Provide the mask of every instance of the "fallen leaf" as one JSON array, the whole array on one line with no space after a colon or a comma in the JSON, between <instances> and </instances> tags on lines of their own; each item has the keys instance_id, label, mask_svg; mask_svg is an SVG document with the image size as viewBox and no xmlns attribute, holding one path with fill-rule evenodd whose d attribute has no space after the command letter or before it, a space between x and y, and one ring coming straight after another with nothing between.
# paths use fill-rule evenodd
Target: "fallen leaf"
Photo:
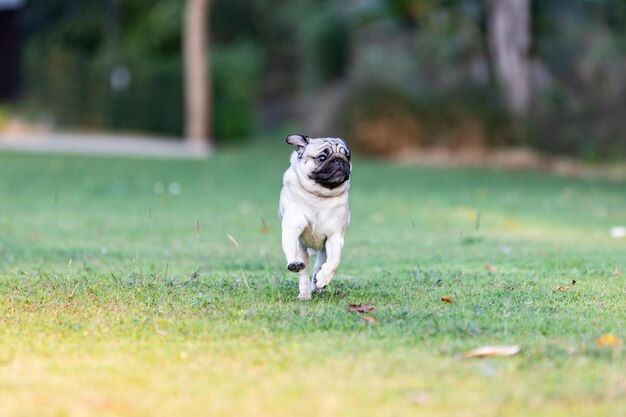
<instances>
[{"instance_id":1,"label":"fallen leaf","mask_svg":"<svg viewBox=\"0 0 626 417\"><path fill-rule=\"evenodd\" d=\"M622 340L620 339L616 336L612 334L604 334L602 335L596 339L596 345L599 346L619 346L623 344Z\"/></svg>"},{"instance_id":2,"label":"fallen leaf","mask_svg":"<svg viewBox=\"0 0 626 417\"><path fill-rule=\"evenodd\" d=\"M375 317L363 315L362 318L362 319L371 324L377 324L378 322Z\"/></svg>"},{"instance_id":3,"label":"fallen leaf","mask_svg":"<svg viewBox=\"0 0 626 417\"><path fill-rule=\"evenodd\" d=\"M237 247L239 246L239 245L235 238L229 234L226 235L229 240Z\"/></svg>"},{"instance_id":4,"label":"fallen leaf","mask_svg":"<svg viewBox=\"0 0 626 417\"><path fill-rule=\"evenodd\" d=\"M557 291L566 291L572 288L571 286L558 286L554 289Z\"/></svg>"},{"instance_id":5,"label":"fallen leaf","mask_svg":"<svg viewBox=\"0 0 626 417\"><path fill-rule=\"evenodd\" d=\"M521 351L521 347L518 345L493 345L491 346L485 346L481 347L459 354L458 357L460 359L477 358L488 357L499 357L516 355Z\"/></svg>"},{"instance_id":6,"label":"fallen leaf","mask_svg":"<svg viewBox=\"0 0 626 417\"><path fill-rule=\"evenodd\" d=\"M613 272L613 276L618 277L616 276L620 276L621 272L620 268L615 268L615 270Z\"/></svg>"},{"instance_id":7,"label":"fallen leaf","mask_svg":"<svg viewBox=\"0 0 626 417\"><path fill-rule=\"evenodd\" d=\"M493 273L497 272L497 267L492 265L488 265L490 264L484 266L485 271L486 269L489 273Z\"/></svg>"},{"instance_id":8,"label":"fallen leaf","mask_svg":"<svg viewBox=\"0 0 626 417\"><path fill-rule=\"evenodd\" d=\"M372 313L376 310L375 309L370 303L368 303L363 305L361 304L349 304L348 308L348 312L353 312L364 313L368 312Z\"/></svg>"},{"instance_id":9,"label":"fallen leaf","mask_svg":"<svg viewBox=\"0 0 626 417\"><path fill-rule=\"evenodd\" d=\"M449 303L453 303L454 301L453 299L447 296L445 296L440 299L443 301Z\"/></svg>"}]
</instances>

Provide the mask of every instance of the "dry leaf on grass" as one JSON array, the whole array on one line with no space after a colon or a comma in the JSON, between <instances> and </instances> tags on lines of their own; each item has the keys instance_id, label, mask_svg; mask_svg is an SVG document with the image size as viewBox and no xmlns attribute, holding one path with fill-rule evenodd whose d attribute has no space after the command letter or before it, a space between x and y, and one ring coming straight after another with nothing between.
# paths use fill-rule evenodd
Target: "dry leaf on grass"
<instances>
[{"instance_id":1,"label":"dry leaf on grass","mask_svg":"<svg viewBox=\"0 0 626 417\"><path fill-rule=\"evenodd\" d=\"M622 340L620 339L616 336L612 334L604 334L602 335L596 339L596 345L601 347L604 346L619 346L623 344Z\"/></svg>"},{"instance_id":2,"label":"dry leaf on grass","mask_svg":"<svg viewBox=\"0 0 626 417\"><path fill-rule=\"evenodd\" d=\"M365 314L368 313L375 313L375 308L369 303L365 304L349 304L348 308L348 312L356 312L361 314L362 319L370 324L377 324L378 322L376 318L370 315Z\"/></svg>"},{"instance_id":3,"label":"dry leaf on grass","mask_svg":"<svg viewBox=\"0 0 626 417\"><path fill-rule=\"evenodd\" d=\"M557 286L555 289L555 291L566 291L572 288L571 286Z\"/></svg>"},{"instance_id":4,"label":"dry leaf on grass","mask_svg":"<svg viewBox=\"0 0 626 417\"><path fill-rule=\"evenodd\" d=\"M616 267L618 268L614 268L616 269L614 270L612 275L616 277L619 276L620 276L621 271L620 268Z\"/></svg>"},{"instance_id":5,"label":"dry leaf on grass","mask_svg":"<svg viewBox=\"0 0 626 417\"><path fill-rule=\"evenodd\" d=\"M445 296L441 298L441 300L447 303L453 303L454 301L451 297Z\"/></svg>"},{"instance_id":6,"label":"dry leaf on grass","mask_svg":"<svg viewBox=\"0 0 626 417\"><path fill-rule=\"evenodd\" d=\"M497 272L497 267L492 265L488 265L490 264L484 266L484 269L490 273L494 273Z\"/></svg>"},{"instance_id":7,"label":"dry leaf on grass","mask_svg":"<svg viewBox=\"0 0 626 417\"><path fill-rule=\"evenodd\" d=\"M494 345L490 346L485 346L481 347L459 354L458 357L460 359L477 358L488 357L497 357L512 356L517 354L521 351L521 347L518 345Z\"/></svg>"},{"instance_id":8,"label":"dry leaf on grass","mask_svg":"<svg viewBox=\"0 0 626 417\"><path fill-rule=\"evenodd\" d=\"M375 308L369 303L365 304L349 304L348 308L348 312L352 312L365 313L369 312L372 313L375 311Z\"/></svg>"}]
</instances>

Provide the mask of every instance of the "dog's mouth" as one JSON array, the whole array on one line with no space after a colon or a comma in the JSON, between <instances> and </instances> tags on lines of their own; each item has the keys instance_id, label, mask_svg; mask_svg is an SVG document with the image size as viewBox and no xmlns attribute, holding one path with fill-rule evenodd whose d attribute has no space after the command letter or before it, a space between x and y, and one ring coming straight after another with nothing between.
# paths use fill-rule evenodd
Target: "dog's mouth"
<instances>
[{"instance_id":1,"label":"dog's mouth","mask_svg":"<svg viewBox=\"0 0 626 417\"><path fill-rule=\"evenodd\" d=\"M330 159L311 174L311 178L318 183L323 186L330 189L336 188L345 182L350 178L350 164L344 159L337 156L336 158Z\"/></svg>"}]
</instances>

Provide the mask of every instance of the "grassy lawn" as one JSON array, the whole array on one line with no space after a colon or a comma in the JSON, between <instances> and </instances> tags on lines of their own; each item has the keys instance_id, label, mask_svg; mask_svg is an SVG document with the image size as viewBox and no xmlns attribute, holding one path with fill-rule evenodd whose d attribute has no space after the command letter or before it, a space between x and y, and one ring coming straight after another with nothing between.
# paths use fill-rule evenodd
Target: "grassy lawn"
<instances>
[{"instance_id":1,"label":"grassy lawn","mask_svg":"<svg viewBox=\"0 0 626 417\"><path fill-rule=\"evenodd\" d=\"M626 339L626 240L609 237L611 226L626 226L626 183L569 179L530 173L508 173L485 170L403 167L355 158L351 197L352 222L341 267L329 288L309 302L297 301L297 276L285 270L276 205L290 148L279 145L224 150L208 161L165 161L113 158L0 154L0 416L346 416L626 416L626 358L624 346L596 346L596 339L607 332ZM458 353L486 344L520 344L521 354L504 358L457 360ZM348 304L372 303L376 324L347 311Z\"/></svg>"}]
</instances>

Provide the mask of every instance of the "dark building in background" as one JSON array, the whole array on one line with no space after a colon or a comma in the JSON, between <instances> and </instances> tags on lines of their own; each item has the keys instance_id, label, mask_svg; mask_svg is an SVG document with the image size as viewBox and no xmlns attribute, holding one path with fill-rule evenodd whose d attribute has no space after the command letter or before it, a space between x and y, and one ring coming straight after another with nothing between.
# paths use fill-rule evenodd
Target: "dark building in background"
<instances>
[{"instance_id":1,"label":"dark building in background","mask_svg":"<svg viewBox=\"0 0 626 417\"><path fill-rule=\"evenodd\" d=\"M19 78L19 41L17 20L18 10L22 4L22 0L0 0L0 101L6 101L16 97L18 92Z\"/></svg>"}]
</instances>

